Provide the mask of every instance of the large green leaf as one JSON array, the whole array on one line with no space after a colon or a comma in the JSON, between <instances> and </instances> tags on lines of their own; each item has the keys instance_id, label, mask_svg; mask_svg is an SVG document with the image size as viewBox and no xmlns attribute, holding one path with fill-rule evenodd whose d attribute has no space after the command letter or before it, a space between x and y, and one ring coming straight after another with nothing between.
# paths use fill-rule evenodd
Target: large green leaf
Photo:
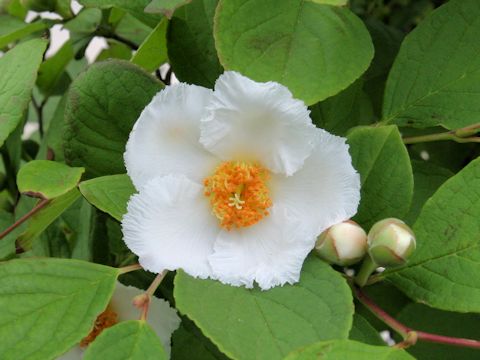
<instances>
[{"instance_id":1,"label":"large green leaf","mask_svg":"<svg viewBox=\"0 0 480 360\"><path fill-rule=\"evenodd\" d=\"M430 308L421 304L411 304L404 308L397 317L399 321L416 330L429 332L448 336L473 339L476 340L480 339L480 314L464 314L442 311ZM480 354L478 349L452 346L442 344L419 341L413 346L407 349L417 360L469 360L478 358Z\"/></svg>"},{"instance_id":2,"label":"large green leaf","mask_svg":"<svg viewBox=\"0 0 480 360\"><path fill-rule=\"evenodd\" d=\"M213 20L218 0L193 0L191 3L179 9L171 20L169 25L167 41L168 54L172 68L178 78L183 81L212 88L217 78L223 71L217 56L213 35Z\"/></svg>"},{"instance_id":3,"label":"large green leaf","mask_svg":"<svg viewBox=\"0 0 480 360\"><path fill-rule=\"evenodd\" d=\"M405 38L391 71L386 87L383 110L384 121L399 124L408 124L420 127L426 127L440 124L450 129L462 127L480 121L480 44L478 40L480 36L480 3L476 0L452 0L435 11Z\"/></svg>"},{"instance_id":4,"label":"large green leaf","mask_svg":"<svg viewBox=\"0 0 480 360\"><path fill-rule=\"evenodd\" d=\"M360 125L366 125L374 122L375 120L371 101L362 88L364 81L360 79L338 94L329 98L310 107L312 120L315 125L337 135L344 136L350 128Z\"/></svg>"},{"instance_id":5,"label":"large green leaf","mask_svg":"<svg viewBox=\"0 0 480 360\"><path fill-rule=\"evenodd\" d=\"M385 345L385 343L380 336L379 332L362 316L356 313L355 313L353 318L353 322L351 330L350 329L349 339L373 345Z\"/></svg>"},{"instance_id":6,"label":"large green leaf","mask_svg":"<svg viewBox=\"0 0 480 360\"><path fill-rule=\"evenodd\" d=\"M35 160L27 163L21 168L17 176L17 185L20 192L31 196L40 197L44 199L53 199L66 193L77 186L84 171L84 168L73 168L61 163L47 160Z\"/></svg>"},{"instance_id":7,"label":"large green leaf","mask_svg":"<svg viewBox=\"0 0 480 360\"><path fill-rule=\"evenodd\" d=\"M159 68L161 64L165 63L168 59L167 55L166 38L166 34L168 22L167 19L163 19L150 34L141 45L132 57L131 62L146 69L147 71L152 72Z\"/></svg>"},{"instance_id":8,"label":"large green leaf","mask_svg":"<svg viewBox=\"0 0 480 360\"><path fill-rule=\"evenodd\" d=\"M385 276L410 297L415 300L440 309L463 312L480 312L480 157L457 174L446 181L430 199L425 204L413 228L417 238L417 249L406 266L386 271Z\"/></svg>"},{"instance_id":9,"label":"large green leaf","mask_svg":"<svg viewBox=\"0 0 480 360\"><path fill-rule=\"evenodd\" d=\"M451 171L429 162L416 160L418 161L412 161L412 165L414 178L414 191L411 208L403 220L410 225L413 225L426 201L431 197L438 188L441 185L454 174Z\"/></svg>"},{"instance_id":10,"label":"large green leaf","mask_svg":"<svg viewBox=\"0 0 480 360\"><path fill-rule=\"evenodd\" d=\"M43 40L32 40L18 45L0 58L0 146L2 146L9 134L14 131L27 111L32 89L35 84L38 69L42 60L43 54L46 48L47 42Z\"/></svg>"},{"instance_id":11,"label":"large green leaf","mask_svg":"<svg viewBox=\"0 0 480 360\"><path fill-rule=\"evenodd\" d=\"M398 130L394 125L384 127L363 127L353 129L347 136L354 167L361 175L361 200L358 212L354 219L367 229L377 221L389 217L401 218L408 212L413 192L413 176L409 157Z\"/></svg>"},{"instance_id":12,"label":"large green leaf","mask_svg":"<svg viewBox=\"0 0 480 360\"><path fill-rule=\"evenodd\" d=\"M169 18L171 18L175 10L180 7L190 2L192 0L151 0L150 4L144 9L148 13L161 13L165 15Z\"/></svg>"},{"instance_id":13,"label":"large green leaf","mask_svg":"<svg viewBox=\"0 0 480 360\"><path fill-rule=\"evenodd\" d=\"M0 335L2 342L0 349L0 359L52 359L79 343L90 331L96 318L107 306L117 281L118 269L76 260L52 259L21 259L0 264Z\"/></svg>"},{"instance_id":14,"label":"large green leaf","mask_svg":"<svg viewBox=\"0 0 480 360\"><path fill-rule=\"evenodd\" d=\"M120 222L124 214L126 213L127 203L129 199L136 191L128 175L123 174L121 175L116 175L100 177L86 181L81 183L79 187L82 194L90 203L99 209L109 214Z\"/></svg>"},{"instance_id":15,"label":"large green leaf","mask_svg":"<svg viewBox=\"0 0 480 360\"><path fill-rule=\"evenodd\" d=\"M373 346L350 340L335 340L331 341L327 341L319 342L296 351L290 354L285 360L343 360L347 359L362 360L414 360L414 358L404 351L405 350L384 346Z\"/></svg>"},{"instance_id":16,"label":"large green leaf","mask_svg":"<svg viewBox=\"0 0 480 360\"><path fill-rule=\"evenodd\" d=\"M213 341L222 352L235 359L276 359L281 358L298 347L307 345L315 341L347 337L352 323L353 307L350 289L341 275L316 257L307 258L304 265L300 282L293 286L287 285L266 291L224 285L217 281L195 279L179 271L175 279L174 294L177 308L193 320L203 333Z\"/></svg>"},{"instance_id":17,"label":"large green leaf","mask_svg":"<svg viewBox=\"0 0 480 360\"><path fill-rule=\"evenodd\" d=\"M271 0L220 0L215 19L215 33L216 45L221 63L227 70L236 70L257 81L275 80L288 87L296 97L305 101L308 105L313 104L337 93L348 86L366 70L373 56L373 47L369 34L361 20L347 8L321 4L310 1L298 0L283 1Z\"/></svg>"},{"instance_id":18,"label":"large green leaf","mask_svg":"<svg viewBox=\"0 0 480 360\"><path fill-rule=\"evenodd\" d=\"M78 0L81 4L87 7L91 7L105 9L116 7L126 11L133 15L135 17L151 27L155 27L160 20L162 16L155 14L146 14L144 11L145 7L149 4L151 0Z\"/></svg>"},{"instance_id":19,"label":"large green leaf","mask_svg":"<svg viewBox=\"0 0 480 360\"><path fill-rule=\"evenodd\" d=\"M126 142L133 125L146 105L148 104L155 93L162 89L162 84L138 67L128 62L119 60L110 60L93 65L72 83L68 96L65 115L65 124L64 145L65 157L68 163L75 166L84 166L88 177L122 173L125 172L123 157Z\"/></svg>"},{"instance_id":20,"label":"large green leaf","mask_svg":"<svg viewBox=\"0 0 480 360\"><path fill-rule=\"evenodd\" d=\"M97 339L92 344L88 346L83 359L88 360L106 359L111 360L166 360L167 356L159 338L151 328L145 321L140 321L132 320L120 323L103 331Z\"/></svg>"},{"instance_id":21,"label":"large green leaf","mask_svg":"<svg viewBox=\"0 0 480 360\"><path fill-rule=\"evenodd\" d=\"M73 49L71 41L67 41L55 55L51 57L41 64L38 75L37 84L38 88L46 95L48 96L54 93L63 93L66 89L65 83L68 86L70 80L68 76L65 72L66 67L73 58Z\"/></svg>"},{"instance_id":22,"label":"large green leaf","mask_svg":"<svg viewBox=\"0 0 480 360\"><path fill-rule=\"evenodd\" d=\"M172 335L172 352L171 356L172 360L228 360L229 358L219 351L217 347L207 338L200 331L190 320L184 317L180 326Z\"/></svg>"},{"instance_id":23,"label":"large green leaf","mask_svg":"<svg viewBox=\"0 0 480 360\"><path fill-rule=\"evenodd\" d=\"M0 49L15 41L23 38L35 32L43 30L47 28L47 24L43 22L26 23L12 16L8 15L0 15Z\"/></svg>"}]
</instances>

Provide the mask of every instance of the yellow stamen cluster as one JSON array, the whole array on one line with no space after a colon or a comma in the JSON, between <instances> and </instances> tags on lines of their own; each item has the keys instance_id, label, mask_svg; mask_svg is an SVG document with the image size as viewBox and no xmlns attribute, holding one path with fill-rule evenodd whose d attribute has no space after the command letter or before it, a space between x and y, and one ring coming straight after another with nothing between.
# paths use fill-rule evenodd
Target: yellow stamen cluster
<instances>
[{"instance_id":1,"label":"yellow stamen cluster","mask_svg":"<svg viewBox=\"0 0 480 360\"><path fill-rule=\"evenodd\" d=\"M94 326L90 333L80 342L80 347L86 347L98 337L102 331L114 325L118 322L117 315L111 308L110 306L107 306L107 309L98 316L94 324Z\"/></svg>"},{"instance_id":2,"label":"yellow stamen cluster","mask_svg":"<svg viewBox=\"0 0 480 360\"><path fill-rule=\"evenodd\" d=\"M220 225L225 229L229 230L233 227L239 228L253 225L269 214L268 208L272 206L268 188L266 184L269 178L269 172L259 164L247 162L230 161L225 162L218 166L213 175L204 179L205 194L210 200L214 214L220 221Z\"/></svg>"}]
</instances>

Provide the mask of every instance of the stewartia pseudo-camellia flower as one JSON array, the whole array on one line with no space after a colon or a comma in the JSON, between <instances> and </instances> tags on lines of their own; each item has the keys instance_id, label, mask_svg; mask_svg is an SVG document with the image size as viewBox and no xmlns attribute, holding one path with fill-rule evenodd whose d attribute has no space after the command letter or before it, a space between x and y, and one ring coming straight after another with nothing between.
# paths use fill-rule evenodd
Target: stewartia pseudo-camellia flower
<instances>
[{"instance_id":1,"label":"stewartia pseudo-camellia flower","mask_svg":"<svg viewBox=\"0 0 480 360\"><path fill-rule=\"evenodd\" d=\"M131 286L126 286L118 282L108 307L98 316L89 335L82 340L80 344L76 346L56 360L78 360L82 359L84 353L93 341L107 329L123 321L139 319L140 310L135 307L133 303L135 297L145 293L141 290ZM149 319L148 323L161 340L164 349L168 358L170 358L171 344L171 335L179 326L181 321L175 309L171 308L168 302L153 296L149 305Z\"/></svg>"},{"instance_id":2,"label":"stewartia pseudo-camellia flower","mask_svg":"<svg viewBox=\"0 0 480 360\"><path fill-rule=\"evenodd\" d=\"M203 278L209 277L231 285L253 287L254 280L264 290L274 286L298 282L304 259L313 248L318 235L332 225L348 219L356 213L360 197L360 182L358 174L353 167L345 140L313 126L305 103L294 98L287 88L275 82L258 83L235 72L225 72L216 82L214 91L194 85L180 84L168 87L158 93L142 112L130 135L124 156L127 171L138 191L130 200L122 224L125 242L145 269L156 273L180 268L192 276Z\"/></svg>"}]
</instances>

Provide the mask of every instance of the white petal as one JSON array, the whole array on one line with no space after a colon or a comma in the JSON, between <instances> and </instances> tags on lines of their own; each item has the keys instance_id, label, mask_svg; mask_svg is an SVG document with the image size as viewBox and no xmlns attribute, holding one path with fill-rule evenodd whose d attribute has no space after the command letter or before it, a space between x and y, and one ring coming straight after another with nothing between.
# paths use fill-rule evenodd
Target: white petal
<instances>
[{"instance_id":1,"label":"white petal","mask_svg":"<svg viewBox=\"0 0 480 360\"><path fill-rule=\"evenodd\" d=\"M275 82L258 83L247 78L236 72L225 72L217 81L208 116L202 120L200 141L206 148L219 157L225 160L229 160L233 158L252 158L258 161L275 173L282 173L290 175L299 169L310 154L314 145L313 125L309 116L309 111L302 101L294 99L290 91L284 86Z\"/></svg>"},{"instance_id":2,"label":"white petal","mask_svg":"<svg viewBox=\"0 0 480 360\"><path fill-rule=\"evenodd\" d=\"M215 244L215 252L209 259L215 278L222 282L236 286L244 285L250 289L253 285L253 281L257 282L261 289L266 290L277 285L288 283L293 284L299 280L300 272L304 259L314 246L315 238L306 235L299 220L288 215L287 210L274 207L269 215L253 226L221 232Z\"/></svg>"},{"instance_id":3,"label":"white petal","mask_svg":"<svg viewBox=\"0 0 480 360\"><path fill-rule=\"evenodd\" d=\"M141 189L140 193L132 196L128 204L127 212L122 221L122 228L125 242L132 252L139 256L139 262L146 270L158 273L166 269L171 270L181 268L191 275L204 278L209 276L211 271L207 258L213 251L213 243L220 229L216 218L211 212L211 208L207 198L203 194L204 190L203 186L193 182L182 175L171 175L151 180Z\"/></svg>"},{"instance_id":4,"label":"white petal","mask_svg":"<svg viewBox=\"0 0 480 360\"><path fill-rule=\"evenodd\" d=\"M270 189L273 203L286 207L296 217L300 218L313 234L318 235L330 226L350 218L356 213L360 198L360 176L353 167L352 162L345 139L332 135L322 129L316 129L318 140L316 146L311 155L306 161L302 169L290 177L278 175L272 176Z\"/></svg>"},{"instance_id":5,"label":"white petal","mask_svg":"<svg viewBox=\"0 0 480 360\"><path fill-rule=\"evenodd\" d=\"M127 171L137 189L139 189L153 177L162 176L172 173L184 174L192 180L200 182L211 173L218 163L217 159L208 152L204 148L199 142L200 132L200 119L204 116L206 107L212 96L212 91L202 87L182 83L168 87L158 93L142 112L130 135L124 156Z\"/></svg>"},{"instance_id":6,"label":"white petal","mask_svg":"<svg viewBox=\"0 0 480 360\"><path fill-rule=\"evenodd\" d=\"M175 309L171 308L168 302L153 296L149 306L147 321L159 337L168 356L170 358L171 346L171 335L179 326L181 321ZM133 298L145 292L132 286L126 286L117 281L116 288L111 301L113 310L118 314L118 321L134 320L139 318L141 311L132 304Z\"/></svg>"}]
</instances>

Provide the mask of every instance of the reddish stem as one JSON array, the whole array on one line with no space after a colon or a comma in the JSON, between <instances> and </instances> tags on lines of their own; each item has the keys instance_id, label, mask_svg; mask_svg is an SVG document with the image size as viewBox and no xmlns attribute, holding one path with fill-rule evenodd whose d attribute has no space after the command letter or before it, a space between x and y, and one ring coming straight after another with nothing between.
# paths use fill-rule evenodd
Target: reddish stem
<instances>
[{"instance_id":1,"label":"reddish stem","mask_svg":"<svg viewBox=\"0 0 480 360\"><path fill-rule=\"evenodd\" d=\"M480 349L480 341L470 339L450 337L414 330L403 324L391 316L382 309L359 288L354 287L354 292L358 300L364 305L378 318L398 333L404 338L403 344L407 346L414 345L417 340L436 343L445 344L463 347L475 348Z\"/></svg>"},{"instance_id":2,"label":"reddish stem","mask_svg":"<svg viewBox=\"0 0 480 360\"><path fill-rule=\"evenodd\" d=\"M14 223L5 230L4 231L0 233L0 240L2 239L18 227L44 207L48 204L50 200L46 199L42 199L41 201L37 203L38 204L27 213L20 218Z\"/></svg>"}]
</instances>

